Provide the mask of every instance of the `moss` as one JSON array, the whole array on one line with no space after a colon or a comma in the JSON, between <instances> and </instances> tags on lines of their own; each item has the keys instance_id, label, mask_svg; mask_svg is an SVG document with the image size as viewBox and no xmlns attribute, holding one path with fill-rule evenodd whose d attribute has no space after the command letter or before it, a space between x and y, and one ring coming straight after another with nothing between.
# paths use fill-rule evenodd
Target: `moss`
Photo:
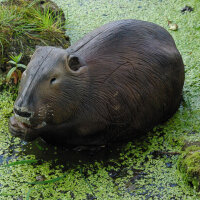
<instances>
[{"instance_id":1,"label":"moss","mask_svg":"<svg viewBox=\"0 0 200 200\"><path fill-rule=\"evenodd\" d=\"M182 156L179 160L178 164L179 170L183 173L183 177L186 182L191 184L195 189L199 191L200 189L200 146L196 146L194 145L187 148L186 149Z\"/></svg>"}]
</instances>

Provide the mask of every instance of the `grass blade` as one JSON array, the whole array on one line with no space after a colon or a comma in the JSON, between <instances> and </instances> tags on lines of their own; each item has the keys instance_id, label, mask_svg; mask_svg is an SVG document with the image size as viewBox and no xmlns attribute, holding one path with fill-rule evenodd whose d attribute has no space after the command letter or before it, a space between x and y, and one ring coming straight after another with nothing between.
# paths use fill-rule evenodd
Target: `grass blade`
<instances>
[{"instance_id":1,"label":"grass blade","mask_svg":"<svg viewBox=\"0 0 200 200\"><path fill-rule=\"evenodd\" d=\"M82 168L80 168L80 172L85 182L88 186L93 196L96 198L96 195L95 195L93 190L89 182L85 177L82 171Z\"/></svg>"},{"instance_id":2,"label":"grass blade","mask_svg":"<svg viewBox=\"0 0 200 200\"><path fill-rule=\"evenodd\" d=\"M2 165L2 167L9 167L17 165L28 164L35 163L39 161L37 160L23 160L14 162L11 163L6 165Z\"/></svg>"},{"instance_id":3,"label":"grass blade","mask_svg":"<svg viewBox=\"0 0 200 200\"><path fill-rule=\"evenodd\" d=\"M32 190L33 192L34 188L30 188L27 194L26 199L27 200L31 199L30 198L30 194Z\"/></svg>"},{"instance_id":4,"label":"grass blade","mask_svg":"<svg viewBox=\"0 0 200 200\"><path fill-rule=\"evenodd\" d=\"M39 184L42 184L53 183L62 179L67 175L65 173L64 175L56 178L44 181L39 181L31 182L27 183L33 185Z\"/></svg>"},{"instance_id":5,"label":"grass blade","mask_svg":"<svg viewBox=\"0 0 200 200\"><path fill-rule=\"evenodd\" d=\"M22 53L21 53L17 56L15 56L15 60L13 60L17 63L21 60L22 56Z\"/></svg>"},{"instance_id":6,"label":"grass blade","mask_svg":"<svg viewBox=\"0 0 200 200\"><path fill-rule=\"evenodd\" d=\"M39 150L44 151L44 148L36 142L35 143L36 146Z\"/></svg>"},{"instance_id":7,"label":"grass blade","mask_svg":"<svg viewBox=\"0 0 200 200\"><path fill-rule=\"evenodd\" d=\"M17 68L16 67L12 67L14 68L11 68L7 74L6 79L6 80L8 83L12 75Z\"/></svg>"}]
</instances>

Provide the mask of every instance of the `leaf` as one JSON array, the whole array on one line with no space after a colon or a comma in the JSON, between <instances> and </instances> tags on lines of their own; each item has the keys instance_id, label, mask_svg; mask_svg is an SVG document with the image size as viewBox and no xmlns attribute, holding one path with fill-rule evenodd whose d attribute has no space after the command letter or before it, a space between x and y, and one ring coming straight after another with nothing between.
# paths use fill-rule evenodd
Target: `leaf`
<instances>
[{"instance_id":1,"label":"leaf","mask_svg":"<svg viewBox=\"0 0 200 200\"><path fill-rule=\"evenodd\" d=\"M65 173L64 175L56 178L44 181L39 181L31 182L27 183L33 185L39 184L42 184L53 183L62 179L67 175Z\"/></svg>"},{"instance_id":2,"label":"leaf","mask_svg":"<svg viewBox=\"0 0 200 200\"><path fill-rule=\"evenodd\" d=\"M21 52L19 55L15 56L10 56L10 57L15 63L16 64L21 60L22 54Z\"/></svg>"},{"instance_id":3,"label":"leaf","mask_svg":"<svg viewBox=\"0 0 200 200\"><path fill-rule=\"evenodd\" d=\"M3 167L8 167L17 165L28 164L39 162L36 160L20 160L22 161L18 161L10 163L6 165L1 166Z\"/></svg>"},{"instance_id":4,"label":"leaf","mask_svg":"<svg viewBox=\"0 0 200 200\"><path fill-rule=\"evenodd\" d=\"M12 75L17 68L16 67L12 67L14 68L11 68L7 74L6 79L7 82L9 82Z\"/></svg>"},{"instance_id":5,"label":"leaf","mask_svg":"<svg viewBox=\"0 0 200 200\"><path fill-rule=\"evenodd\" d=\"M14 61L15 60L15 56L12 56L11 54L10 58Z\"/></svg>"},{"instance_id":6,"label":"leaf","mask_svg":"<svg viewBox=\"0 0 200 200\"><path fill-rule=\"evenodd\" d=\"M168 21L168 25L170 30L177 31L178 29L178 25L174 23L171 22L173 21L167 20Z\"/></svg>"},{"instance_id":7,"label":"leaf","mask_svg":"<svg viewBox=\"0 0 200 200\"><path fill-rule=\"evenodd\" d=\"M44 150L44 148L36 142L35 144L38 149L42 151Z\"/></svg>"},{"instance_id":8,"label":"leaf","mask_svg":"<svg viewBox=\"0 0 200 200\"><path fill-rule=\"evenodd\" d=\"M21 70L18 69L16 70L18 75L18 80L21 80L22 73Z\"/></svg>"},{"instance_id":9,"label":"leaf","mask_svg":"<svg viewBox=\"0 0 200 200\"><path fill-rule=\"evenodd\" d=\"M170 30L177 31L178 29L178 25L176 24L170 24L169 27Z\"/></svg>"},{"instance_id":10,"label":"leaf","mask_svg":"<svg viewBox=\"0 0 200 200\"><path fill-rule=\"evenodd\" d=\"M26 69L26 65L22 64L17 64L17 67L20 67Z\"/></svg>"},{"instance_id":11,"label":"leaf","mask_svg":"<svg viewBox=\"0 0 200 200\"><path fill-rule=\"evenodd\" d=\"M17 65L17 64L15 61L11 60L7 62L15 65Z\"/></svg>"},{"instance_id":12,"label":"leaf","mask_svg":"<svg viewBox=\"0 0 200 200\"><path fill-rule=\"evenodd\" d=\"M13 61L16 61L17 64L21 59L22 55L22 53L21 53L17 56L15 56L16 60Z\"/></svg>"}]
</instances>

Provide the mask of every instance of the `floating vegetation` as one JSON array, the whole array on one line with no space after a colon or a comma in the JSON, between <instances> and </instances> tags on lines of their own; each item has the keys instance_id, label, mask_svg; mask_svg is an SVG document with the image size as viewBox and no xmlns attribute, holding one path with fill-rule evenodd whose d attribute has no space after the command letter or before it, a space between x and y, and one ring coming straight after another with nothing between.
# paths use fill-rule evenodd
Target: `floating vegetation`
<instances>
[{"instance_id":1,"label":"floating vegetation","mask_svg":"<svg viewBox=\"0 0 200 200\"><path fill-rule=\"evenodd\" d=\"M40 184L40 185L49 183L53 183L62 179L67 175L65 173L64 175L53 179L41 181L36 181L28 183L29 184L33 185Z\"/></svg>"},{"instance_id":2,"label":"floating vegetation","mask_svg":"<svg viewBox=\"0 0 200 200\"><path fill-rule=\"evenodd\" d=\"M187 171L178 171L183 167L189 164L192 154L183 151L183 146L185 146L185 141L197 147L192 151L197 159L199 154L197 146L200 146L200 65L199 56L200 50L199 46L200 42L200 26L199 22L200 16L200 0L191 0L190 5L195 11L183 14L179 11L186 5L184 0L171 0L161 1L155 0L149 1L103 0L99 1L89 0L73 0L69 1L61 0L54 0L65 12L70 11L69 20L74 25L70 30L73 43L86 33L107 22L118 19L131 18L135 18L154 22L168 29L166 18L173 20L179 27L179 31L170 31L175 40L177 46L183 57L185 66L186 76L183 96L184 100L179 110L170 120L153 131L140 140L135 140L121 147L116 147L109 151L105 151L103 155L98 152L76 152L67 150L63 151L46 144L39 141L40 148L35 142L26 144L22 142L17 138L13 138L8 132L7 122L12 112L13 106L13 94L10 88L1 90L0 101L0 136L1 142L0 155L1 163L5 164L13 162L17 160L39 160L38 163L16 165L12 167L4 167L0 168L0 182L1 186L0 199L6 200L21 199L69 199L74 200L91 199L118 199L122 200L161 199L180 199L195 200L200 199L200 193L193 189L191 182L193 178L188 182L183 181L187 175ZM52 180L62 176L67 175L61 179L53 183L39 184L28 184L39 180L38 176L43 176L47 180ZM177 170L177 161L181 159L181 166ZM0 74L0 89L2 83Z\"/></svg>"},{"instance_id":3,"label":"floating vegetation","mask_svg":"<svg viewBox=\"0 0 200 200\"><path fill-rule=\"evenodd\" d=\"M36 163L39 161L35 160L20 160L22 161L18 161L10 163L6 165L1 166L3 167L9 167L17 165L28 164Z\"/></svg>"}]
</instances>

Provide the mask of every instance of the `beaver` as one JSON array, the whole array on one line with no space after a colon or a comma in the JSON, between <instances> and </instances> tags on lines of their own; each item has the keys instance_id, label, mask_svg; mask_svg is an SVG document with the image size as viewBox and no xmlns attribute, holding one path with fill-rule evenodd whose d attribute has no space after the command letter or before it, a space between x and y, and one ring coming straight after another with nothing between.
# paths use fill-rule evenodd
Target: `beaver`
<instances>
[{"instance_id":1,"label":"beaver","mask_svg":"<svg viewBox=\"0 0 200 200\"><path fill-rule=\"evenodd\" d=\"M156 125L165 121L171 117L178 109L182 96L182 90L184 82L184 65L180 54L171 35L162 27L153 23L131 19L126 20L121 20L108 23L86 35L75 44L66 49L48 46L42 47L38 47L32 57L24 73L20 84L18 96L14 104L14 116L10 117L9 128L12 135L20 137L25 140L30 141L38 137L42 137L46 141L52 143L71 146L82 145L101 145L121 138L125 136L145 133L150 130Z\"/></svg>"}]
</instances>

